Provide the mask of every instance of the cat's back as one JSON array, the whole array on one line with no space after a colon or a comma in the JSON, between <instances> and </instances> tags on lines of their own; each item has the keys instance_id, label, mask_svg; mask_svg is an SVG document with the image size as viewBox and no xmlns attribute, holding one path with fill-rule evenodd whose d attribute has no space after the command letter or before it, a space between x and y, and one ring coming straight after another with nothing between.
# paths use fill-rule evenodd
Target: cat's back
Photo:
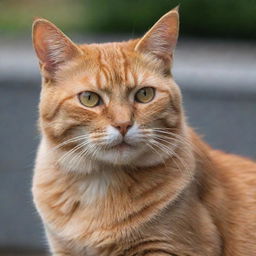
<instances>
[{"instance_id":1,"label":"cat's back","mask_svg":"<svg viewBox=\"0 0 256 256\"><path fill-rule=\"evenodd\" d=\"M232 154L228 154L218 150L211 150L210 155L217 167L214 171L219 179L220 182L223 183L224 188L228 191L233 188L237 188L237 190L232 192L231 194L244 191L245 192L239 195L242 197L252 196L252 195L253 191L256 192L256 161L251 159L236 155ZM256 194L253 194L255 197ZM256 197L253 198L256 200Z\"/></svg>"},{"instance_id":2,"label":"cat's back","mask_svg":"<svg viewBox=\"0 0 256 256\"><path fill-rule=\"evenodd\" d=\"M205 203L207 204L217 226L219 230L224 243L225 256L230 255L248 256L255 255L256 249L256 163L252 160L242 157L236 155L228 154L215 150L210 150L209 154L210 158L209 164L207 162L204 178L204 187L203 191Z\"/></svg>"}]
</instances>

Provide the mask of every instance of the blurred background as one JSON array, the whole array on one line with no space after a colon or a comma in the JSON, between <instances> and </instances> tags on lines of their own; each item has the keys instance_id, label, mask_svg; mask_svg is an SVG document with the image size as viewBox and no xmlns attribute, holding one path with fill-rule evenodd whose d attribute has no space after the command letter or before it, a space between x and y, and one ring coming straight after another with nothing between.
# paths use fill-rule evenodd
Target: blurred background
<instances>
[{"instance_id":1,"label":"blurred background","mask_svg":"<svg viewBox=\"0 0 256 256\"><path fill-rule=\"evenodd\" d=\"M184 103L189 123L214 147L230 152L256 159L256 0L189 0L185 1L163 0L63 0L0 0L0 163L0 255L8 256L21 255L46 255L47 247L41 222L33 206L30 189L34 158L39 137L36 126L38 104L40 88L40 76L36 59L31 44L31 24L34 17L43 17L52 21L77 43L101 42L126 39L142 35L149 28L164 14L180 3L181 25L181 34L175 56L174 69L174 76L181 88L184 98Z\"/></svg>"}]
</instances>

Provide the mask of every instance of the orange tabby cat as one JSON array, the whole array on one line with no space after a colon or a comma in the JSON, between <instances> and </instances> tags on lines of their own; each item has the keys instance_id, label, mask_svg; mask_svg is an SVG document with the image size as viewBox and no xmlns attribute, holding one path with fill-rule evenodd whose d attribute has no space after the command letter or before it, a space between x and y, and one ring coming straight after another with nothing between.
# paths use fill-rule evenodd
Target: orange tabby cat
<instances>
[{"instance_id":1,"label":"orange tabby cat","mask_svg":"<svg viewBox=\"0 0 256 256\"><path fill-rule=\"evenodd\" d=\"M140 256L144 255L201 256L223 255L228 256L256 256L256 163L247 159L213 150L200 139L187 125L184 116L180 91L173 79L170 69L178 36L179 24L178 10L174 9L165 15L140 39L118 43L76 45L48 20L36 19L33 25L33 42L40 64L43 81L40 104L40 126L42 138L37 157L33 185L33 194L35 203L44 223L51 250L53 255L96 256Z\"/></svg>"}]
</instances>

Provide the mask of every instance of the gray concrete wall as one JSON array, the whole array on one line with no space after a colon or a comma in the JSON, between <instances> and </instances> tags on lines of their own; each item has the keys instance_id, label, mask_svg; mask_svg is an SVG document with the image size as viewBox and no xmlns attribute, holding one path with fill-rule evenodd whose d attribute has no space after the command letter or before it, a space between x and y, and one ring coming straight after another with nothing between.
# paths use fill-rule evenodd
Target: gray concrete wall
<instances>
[{"instance_id":1,"label":"gray concrete wall","mask_svg":"<svg viewBox=\"0 0 256 256\"><path fill-rule=\"evenodd\" d=\"M190 40L183 40L176 53L175 76L182 89L184 97L184 104L189 123L214 147L230 152L256 158L256 135L255 131L256 123L256 53L254 44L241 43L231 47L233 51L230 51L229 43L213 42ZM45 241L41 222L32 204L30 189L34 157L39 138L36 127L37 113L37 106L39 95L40 80L36 62L33 53L26 42L21 54L11 60L6 56L13 46L8 44L2 47L4 53L0 51L0 56L5 55L6 61L0 58L0 135L1 139L0 150L0 248L16 248L16 250L27 249L45 249ZM240 65L236 65L240 61Z\"/></svg>"}]
</instances>

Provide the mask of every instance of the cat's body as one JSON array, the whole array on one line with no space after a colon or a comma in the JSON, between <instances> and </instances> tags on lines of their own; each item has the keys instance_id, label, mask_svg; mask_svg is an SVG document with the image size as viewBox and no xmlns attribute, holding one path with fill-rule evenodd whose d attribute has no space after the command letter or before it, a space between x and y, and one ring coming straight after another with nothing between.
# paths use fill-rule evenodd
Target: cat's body
<instances>
[{"instance_id":1,"label":"cat's body","mask_svg":"<svg viewBox=\"0 0 256 256\"><path fill-rule=\"evenodd\" d=\"M53 255L92 256L140 256L144 255L201 256L248 256L256 254L256 164L249 160L215 151L205 144L186 124L182 109L180 92L169 71L178 32L178 14L175 9L164 16L142 39L121 43L76 46L53 25L47 21L40 19L34 23L34 45L39 58L44 79L40 107L40 126L43 134L37 157L33 185L33 192L35 203L44 223Z\"/></svg>"}]
</instances>

